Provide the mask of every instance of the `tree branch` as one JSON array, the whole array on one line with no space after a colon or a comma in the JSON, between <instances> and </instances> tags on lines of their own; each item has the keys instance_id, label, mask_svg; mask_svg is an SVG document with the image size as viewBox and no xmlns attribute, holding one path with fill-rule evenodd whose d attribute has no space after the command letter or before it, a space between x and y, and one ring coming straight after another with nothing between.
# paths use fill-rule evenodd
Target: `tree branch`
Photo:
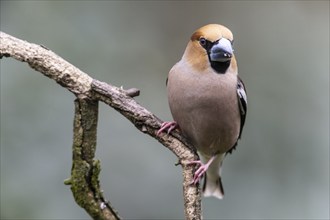
<instances>
[{"instance_id":1,"label":"tree branch","mask_svg":"<svg viewBox=\"0 0 330 220\"><path fill-rule=\"evenodd\" d=\"M91 77L43 46L30 43L16 38L2 32L0 32L0 58L5 57L11 57L17 60L28 63L30 67L50 78L54 80L63 87L75 94L79 98L75 102L74 137L73 148L73 164L71 178L65 182L70 185L76 202L81 206L95 219L119 219L118 215L103 197L98 180L98 175L100 171L100 165L98 161L94 159L94 155L96 147L96 141L97 111L98 111L97 102L101 101L115 109L129 120L141 131L153 137L170 150L177 156L183 169L183 189L185 213L186 219L201 219L201 194L199 188L190 184L193 179L193 175L194 167L187 165L187 161L196 160L198 156L193 147L186 142L177 131L172 132L171 135L156 136L156 132L160 128L161 122L156 116L137 103L132 97L139 95L139 91L136 89L125 90L91 78ZM85 195L81 195L82 191Z\"/></svg>"},{"instance_id":2,"label":"tree branch","mask_svg":"<svg viewBox=\"0 0 330 220\"><path fill-rule=\"evenodd\" d=\"M107 219L116 220L120 219L119 215L110 204L104 199L102 191L100 189L100 185L98 177L100 172L100 161L94 159L96 148L97 121L98 117L98 102L87 98L82 99L76 99L74 105L75 103L74 129L73 146L72 148L73 152L73 161L71 173L71 177L65 181L65 185L71 185L71 190L77 204L83 208L95 219Z\"/></svg>"}]
</instances>

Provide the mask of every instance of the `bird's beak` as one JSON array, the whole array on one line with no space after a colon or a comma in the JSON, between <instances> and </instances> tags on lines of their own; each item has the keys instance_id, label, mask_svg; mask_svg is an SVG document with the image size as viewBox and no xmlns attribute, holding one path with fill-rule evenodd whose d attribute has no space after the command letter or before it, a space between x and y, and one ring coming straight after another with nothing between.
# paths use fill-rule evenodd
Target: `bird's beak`
<instances>
[{"instance_id":1,"label":"bird's beak","mask_svg":"<svg viewBox=\"0 0 330 220\"><path fill-rule=\"evenodd\" d=\"M213 45L210 51L210 60L216 62L224 62L228 61L232 58L233 54L233 50L231 42L227 39L225 38L221 38L218 42Z\"/></svg>"}]
</instances>

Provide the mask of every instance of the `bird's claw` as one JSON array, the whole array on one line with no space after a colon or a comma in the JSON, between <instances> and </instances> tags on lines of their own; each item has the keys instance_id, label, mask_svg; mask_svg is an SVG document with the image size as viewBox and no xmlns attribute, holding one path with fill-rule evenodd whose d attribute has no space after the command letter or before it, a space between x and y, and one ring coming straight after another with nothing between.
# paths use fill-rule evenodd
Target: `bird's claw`
<instances>
[{"instance_id":1,"label":"bird's claw","mask_svg":"<svg viewBox=\"0 0 330 220\"><path fill-rule=\"evenodd\" d=\"M167 130L167 134L168 134L173 130L178 127L178 124L174 121L170 122L163 122L160 128L157 132L157 136L159 136L162 132Z\"/></svg>"},{"instance_id":2,"label":"bird's claw","mask_svg":"<svg viewBox=\"0 0 330 220\"><path fill-rule=\"evenodd\" d=\"M197 164L201 166L195 171L192 183L190 183L196 185L201 179L208 169L210 165L213 161L215 158L215 156L214 156L205 164L203 164L200 160L192 161L188 163L189 165L193 164Z\"/></svg>"},{"instance_id":3,"label":"bird's claw","mask_svg":"<svg viewBox=\"0 0 330 220\"><path fill-rule=\"evenodd\" d=\"M199 160L195 161L192 161L187 164L197 164L201 166L196 170L194 174L193 181L190 183L196 185L202 178L203 176L206 172L209 166L209 164L204 164Z\"/></svg>"}]
</instances>

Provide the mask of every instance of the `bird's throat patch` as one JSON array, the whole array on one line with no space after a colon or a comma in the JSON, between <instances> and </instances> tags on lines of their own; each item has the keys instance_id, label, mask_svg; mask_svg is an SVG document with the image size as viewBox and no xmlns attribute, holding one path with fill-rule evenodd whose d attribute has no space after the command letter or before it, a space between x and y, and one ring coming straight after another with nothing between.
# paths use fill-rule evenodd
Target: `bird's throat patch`
<instances>
[{"instance_id":1,"label":"bird's throat patch","mask_svg":"<svg viewBox=\"0 0 330 220\"><path fill-rule=\"evenodd\" d=\"M212 61L209 59L211 66L215 71L216 73L221 74L225 74L227 70L230 65L230 61L222 62L218 62Z\"/></svg>"}]
</instances>

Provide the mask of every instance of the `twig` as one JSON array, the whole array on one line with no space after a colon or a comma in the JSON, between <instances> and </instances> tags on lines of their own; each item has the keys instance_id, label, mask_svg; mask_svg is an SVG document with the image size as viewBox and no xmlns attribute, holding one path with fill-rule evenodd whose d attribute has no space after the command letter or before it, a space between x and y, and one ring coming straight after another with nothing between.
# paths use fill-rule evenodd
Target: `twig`
<instances>
[{"instance_id":1,"label":"twig","mask_svg":"<svg viewBox=\"0 0 330 220\"><path fill-rule=\"evenodd\" d=\"M137 89L125 90L93 79L87 74L83 72L54 53L48 48L21 40L4 33L0 31L0 58L5 57L11 57L17 60L28 63L30 67L50 78L54 80L63 87L75 94L79 98L75 102L76 110L74 127L73 160L72 175L70 179L66 181L66 184L71 184L71 188L77 203L82 207L95 219L119 219L119 216L103 197L98 180L98 174L100 171L100 164L94 157L96 142L93 138L96 134L97 102L102 101L115 109L127 118L141 131L155 138L177 156L183 169L183 190L185 213L186 219L195 220L201 219L201 194L199 188L191 184L193 177L193 166L186 165L188 161L195 160L199 157L190 145L185 142L179 133L175 131L169 135L163 135L159 137L156 134L162 122L156 116L140 105L132 98L140 94ZM86 117L86 115L93 116L90 122ZM91 136L91 140L86 140L87 135ZM79 195L83 192L86 195Z\"/></svg>"}]
</instances>

